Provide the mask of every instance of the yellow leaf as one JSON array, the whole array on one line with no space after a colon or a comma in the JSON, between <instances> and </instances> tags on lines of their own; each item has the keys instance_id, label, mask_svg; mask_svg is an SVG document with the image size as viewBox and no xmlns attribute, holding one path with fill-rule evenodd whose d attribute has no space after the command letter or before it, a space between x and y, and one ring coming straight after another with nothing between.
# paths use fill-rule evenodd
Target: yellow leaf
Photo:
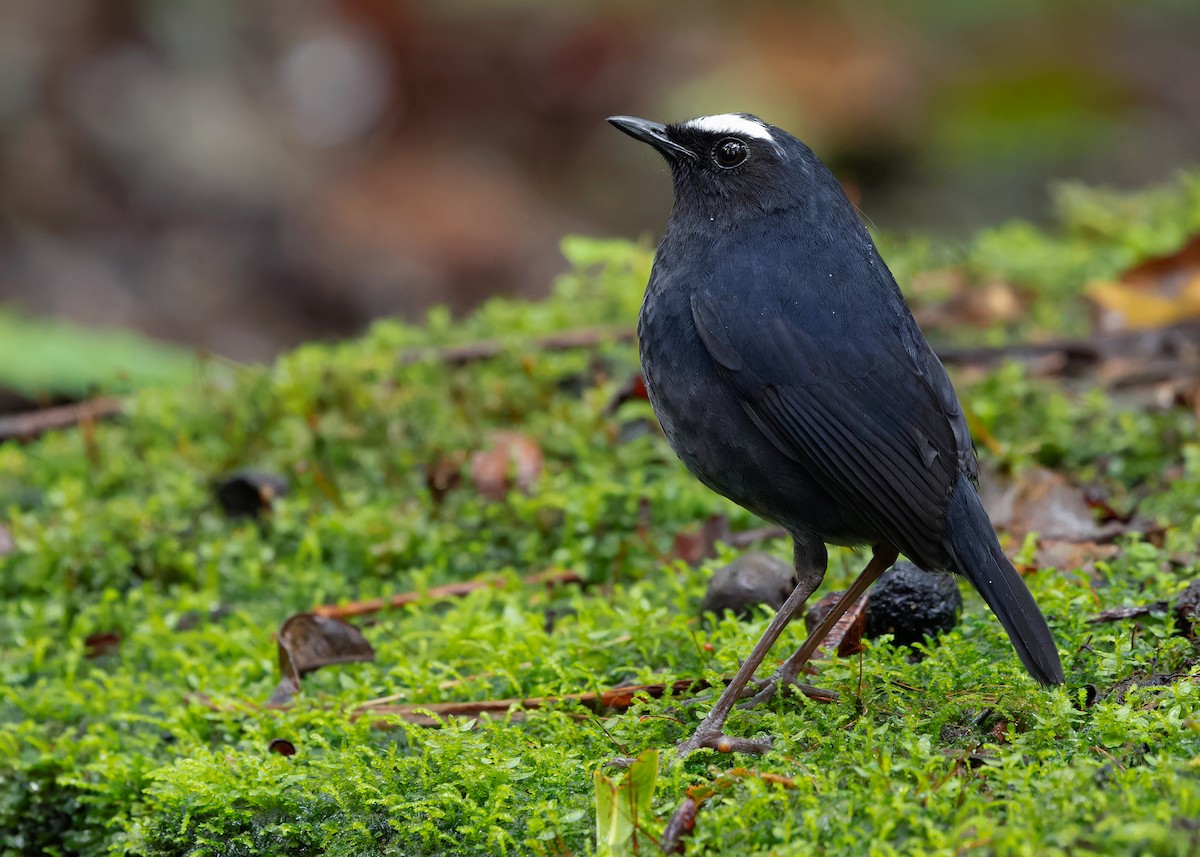
<instances>
[{"instance_id":1,"label":"yellow leaf","mask_svg":"<svg viewBox=\"0 0 1200 857\"><path fill-rule=\"evenodd\" d=\"M1170 295L1149 289L1144 286L1107 281L1095 281L1089 284L1086 291L1089 297L1104 309L1116 314L1126 327L1138 329L1160 327L1200 317L1200 271L1192 274L1186 281L1172 289Z\"/></svg>"}]
</instances>

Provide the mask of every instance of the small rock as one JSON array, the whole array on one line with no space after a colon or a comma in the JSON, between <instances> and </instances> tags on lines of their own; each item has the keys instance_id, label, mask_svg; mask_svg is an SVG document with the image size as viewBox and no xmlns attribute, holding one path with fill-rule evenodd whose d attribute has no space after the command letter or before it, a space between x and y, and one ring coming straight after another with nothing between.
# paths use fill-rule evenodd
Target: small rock
<instances>
[{"instance_id":1,"label":"small rock","mask_svg":"<svg viewBox=\"0 0 1200 857\"><path fill-rule=\"evenodd\" d=\"M892 634L895 645L910 645L952 629L956 624L963 603L956 579L951 575L925 572L909 562L900 562L883 574L869 592L867 608L867 638L875 638L884 634Z\"/></svg>"},{"instance_id":2,"label":"small rock","mask_svg":"<svg viewBox=\"0 0 1200 857\"><path fill-rule=\"evenodd\" d=\"M1194 640L1200 637L1200 630L1197 626L1200 622L1200 579L1192 581L1176 598L1174 606L1175 621L1178 632L1187 637Z\"/></svg>"},{"instance_id":3,"label":"small rock","mask_svg":"<svg viewBox=\"0 0 1200 857\"><path fill-rule=\"evenodd\" d=\"M267 472L254 470L243 470L230 473L218 479L215 486L217 500L224 512L231 517L257 516L265 511L269 511L275 498L286 495L289 489L289 483L285 476Z\"/></svg>"},{"instance_id":4,"label":"small rock","mask_svg":"<svg viewBox=\"0 0 1200 857\"><path fill-rule=\"evenodd\" d=\"M759 552L749 552L714 573L701 606L701 613L710 611L717 613L732 611L741 617L748 618L754 615L759 604L778 611L795 586L794 572L791 565L774 556Z\"/></svg>"}]
</instances>

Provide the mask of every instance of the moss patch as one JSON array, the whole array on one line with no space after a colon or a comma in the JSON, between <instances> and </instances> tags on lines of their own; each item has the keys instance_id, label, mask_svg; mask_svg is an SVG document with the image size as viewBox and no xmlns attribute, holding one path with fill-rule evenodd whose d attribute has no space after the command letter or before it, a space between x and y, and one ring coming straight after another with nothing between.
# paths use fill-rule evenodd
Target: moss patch
<instances>
[{"instance_id":1,"label":"moss patch","mask_svg":"<svg viewBox=\"0 0 1200 857\"><path fill-rule=\"evenodd\" d=\"M645 401L607 406L638 366L634 346L615 340L587 349L529 351L528 339L586 325L632 326L651 259L649 247L573 239L563 247L576 268L544 303L492 302L462 322L436 311L420 327L384 322L355 343L303 347L270 367L199 376L183 387L139 393L119 420L97 426L91 446L78 431L56 433L29 445L0 444L0 523L13 542L0 565L0 855L591 854L596 846L594 772L610 758L679 742L706 710L668 696L608 716L569 702L513 716L424 727L354 712L359 703L388 696L407 703L556 696L636 683L721 678L753 644L768 617L703 625L694 616L711 570L733 552L693 568L669 559L675 536L719 512L738 530L759 522L693 481L657 434L639 428L652 415ZM731 719L732 732L779 736L767 757L665 756L646 829L654 836L691 787L707 789L687 854L995 854L1194 853L1200 845L1200 735L1194 647L1164 617L1095 626L1086 620L1107 606L1169 599L1197 574L1200 455L1194 411L1114 400L1008 367L962 379L959 390L994 441L983 453L992 466L1017 472L1036 463L1097 483L1167 527L1156 544L1132 540L1095 568L1042 568L1028 579L1061 644L1068 687L1040 692L1022 672L999 625L972 594L960 625L919 658L881 642L859 660L822 662L817 683L842 694L836 705L814 705L790 695ZM990 337L1084 328L1083 281L1108 276L1200 225L1200 177L1186 176L1170 188L1131 198L1074 189L1061 197L1062 229L1050 235L1012 224L948 251L916 240L886 250L902 278L951 264L973 285L1000 277L1033 295L1028 314ZM505 582L447 602L419 602L360 621L377 659L309 674L290 709L263 707L278 679L272 634L286 616L319 604L377 597L488 575ZM500 430L532 438L545 462L531 488L490 502L472 485L470 459ZM212 500L213 478L245 466L286 474L292 487L261 519L227 519ZM421 350L487 338L501 343L491 359L453 365ZM550 567L576 570L589 585L551 589L521 583L521 576ZM856 572L862 557L835 550L829 577L835 586ZM292 742L295 756L270 752L276 737ZM801 641L791 628L776 655Z\"/></svg>"}]
</instances>

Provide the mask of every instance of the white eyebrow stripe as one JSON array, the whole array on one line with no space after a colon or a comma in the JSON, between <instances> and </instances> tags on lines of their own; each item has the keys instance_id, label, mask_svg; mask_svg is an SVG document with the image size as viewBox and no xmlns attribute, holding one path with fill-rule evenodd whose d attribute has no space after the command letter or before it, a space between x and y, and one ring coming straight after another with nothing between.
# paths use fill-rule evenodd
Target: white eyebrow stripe
<instances>
[{"instance_id":1,"label":"white eyebrow stripe","mask_svg":"<svg viewBox=\"0 0 1200 857\"><path fill-rule=\"evenodd\" d=\"M737 114L720 114L701 117L687 121L685 127L713 134L721 134L725 133L737 136L751 137L776 143L768 128L756 121Z\"/></svg>"}]
</instances>

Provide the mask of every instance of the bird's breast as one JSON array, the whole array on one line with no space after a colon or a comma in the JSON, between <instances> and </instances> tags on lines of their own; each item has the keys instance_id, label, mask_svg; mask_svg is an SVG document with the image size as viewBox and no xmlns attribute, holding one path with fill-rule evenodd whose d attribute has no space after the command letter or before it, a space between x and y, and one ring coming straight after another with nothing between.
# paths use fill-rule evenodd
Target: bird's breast
<instances>
[{"instance_id":1,"label":"bird's breast","mask_svg":"<svg viewBox=\"0 0 1200 857\"><path fill-rule=\"evenodd\" d=\"M648 395L670 446L693 474L708 487L767 520L778 522L794 532L805 531L832 534L842 531L840 512L822 488L796 463L779 452L751 420L701 341L692 314L687 290L666 288L652 278L639 320L640 353Z\"/></svg>"}]
</instances>

